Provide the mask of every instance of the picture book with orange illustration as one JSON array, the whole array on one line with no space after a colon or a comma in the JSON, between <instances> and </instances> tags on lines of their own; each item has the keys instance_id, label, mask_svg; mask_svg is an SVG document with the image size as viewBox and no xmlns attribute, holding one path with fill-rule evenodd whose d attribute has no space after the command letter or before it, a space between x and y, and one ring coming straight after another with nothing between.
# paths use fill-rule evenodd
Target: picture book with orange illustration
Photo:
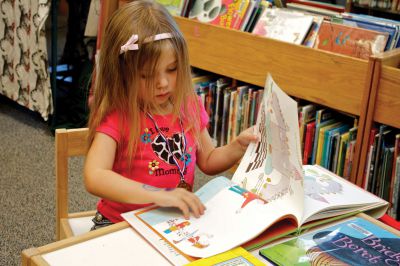
<instances>
[{"instance_id":1,"label":"picture book with orange illustration","mask_svg":"<svg viewBox=\"0 0 400 266\"><path fill-rule=\"evenodd\" d=\"M319 49L333 52L351 56L363 59L368 59L370 55L375 55L383 52L388 40L388 34L381 32L339 24L326 21L323 21L319 30L314 47Z\"/></svg>"},{"instance_id":2,"label":"picture book with orange illustration","mask_svg":"<svg viewBox=\"0 0 400 266\"><path fill-rule=\"evenodd\" d=\"M209 257L240 246L250 250L289 233L295 233L308 226L315 225L367 210L375 217L383 215L387 207L387 202L326 170L318 166L303 166L300 150L297 103L284 93L268 75L254 133L259 136L259 142L250 144L235 173L231 180L224 177L216 177L195 192L206 207L205 213L199 218L191 217L187 221L178 209L153 206L123 214L124 219L128 222L175 265L181 265L196 258Z\"/></svg>"},{"instance_id":3,"label":"picture book with orange illustration","mask_svg":"<svg viewBox=\"0 0 400 266\"><path fill-rule=\"evenodd\" d=\"M201 22L208 23L215 25L221 26L227 28L240 29L244 17L247 11L249 4L250 0L211 0L207 1L199 0L194 3L192 8L189 13L189 18L197 20Z\"/></svg>"}]
</instances>

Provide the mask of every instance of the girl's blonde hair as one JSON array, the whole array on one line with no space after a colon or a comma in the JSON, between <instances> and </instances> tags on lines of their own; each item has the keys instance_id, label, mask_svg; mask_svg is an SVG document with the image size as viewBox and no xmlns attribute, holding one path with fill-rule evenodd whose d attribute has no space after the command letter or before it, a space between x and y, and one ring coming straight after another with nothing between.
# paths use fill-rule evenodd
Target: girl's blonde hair
<instances>
[{"instance_id":1,"label":"girl's blonde hair","mask_svg":"<svg viewBox=\"0 0 400 266\"><path fill-rule=\"evenodd\" d=\"M91 111L89 119L89 146L92 142L98 126L110 112L116 111L123 115L124 120L119 124L123 133L122 123L129 125L130 135L128 143L120 143L120 145L129 145L129 159L136 152L137 142L140 138L140 129L143 122L140 116L141 113L156 108L149 99L153 99L155 84L150 78L146 83L146 90L140 87L140 76L145 67L150 77L154 76L160 55L164 46L169 45L174 50L177 62L177 78L176 87L172 96L174 119L180 116L185 126L185 131L193 135L198 143L200 128L200 121L198 101L192 85L190 67L187 46L182 34L174 20L164 7L154 2L146 0L137 0L123 6L112 15L103 36L94 89L94 96L91 106ZM133 34L137 34L139 38L138 42L139 50L132 50L120 54L121 48ZM171 33L173 37L166 39L143 43L145 39L161 33Z\"/></svg>"}]
</instances>

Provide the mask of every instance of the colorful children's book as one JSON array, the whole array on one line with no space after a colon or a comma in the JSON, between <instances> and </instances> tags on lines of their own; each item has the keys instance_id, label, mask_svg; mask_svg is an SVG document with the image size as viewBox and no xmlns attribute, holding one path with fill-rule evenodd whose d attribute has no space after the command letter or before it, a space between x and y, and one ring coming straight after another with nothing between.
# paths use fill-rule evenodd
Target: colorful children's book
<instances>
[{"instance_id":1,"label":"colorful children's book","mask_svg":"<svg viewBox=\"0 0 400 266\"><path fill-rule=\"evenodd\" d=\"M312 150L313 145L314 141L315 127L315 121L312 121L306 125L306 134L304 147L303 156L303 164L308 164L311 162Z\"/></svg>"},{"instance_id":2,"label":"colorful children's book","mask_svg":"<svg viewBox=\"0 0 400 266\"><path fill-rule=\"evenodd\" d=\"M341 15L344 17L340 19L336 19L335 22L337 21L342 24L345 25L371 30L384 33L384 34L388 33L388 40L385 47L385 51L388 50L395 48L393 42L394 44L394 40L396 33L397 35L397 30L396 26L392 25L392 26L387 25L370 20L367 20L349 16L348 14L347 16Z\"/></svg>"},{"instance_id":3,"label":"colorful children's book","mask_svg":"<svg viewBox=\"0 0 400 266\"><path fill-rule=\"evenodd\" d=\"M399 42L400 26L400 22L397 20L390 19L386 18L382 18L374 16L363 14L345 13L341 14L343 18L348 18L353 19L357 21L362 21L368 23L374 24L378 27L376 29L367 27L368 29L380 31L385 32L385 31L389 33L389 39L386 48L391 49L398 48L400 44ZM363 26L359 25L357 26L361 27ZM381 30L378 29L381 28ZM389 48L388 46L389 43Z\"/></svg>"},{"instance_id":4,"label":"colorful children's book","mask_svg":"<svg viewBox=\"0 0 400 266\"><path fill-rule=\"evenodd\" d=\"M310 122L314 120L315 120L316 110L316 105L314 104L308 104L300 107L299 114L299 130L301 147L302 151L304 151L305 137L306 129L306 125Z\"/></svg>"},{"instance_id":5,"label":"colorful children's book","mask_svg":"<svg viewBox=\"0 0 400 266\"><path fill-rule=\"evenodd\" d=\"M300 12L288 11L284 9L276 8L266 8L258 20L253 31L254 34L266 37L300 45L302 44L314 20L313 16L304 14Z\"/></svg>"},{"instance_id":6,"label":"colorful children's book","mask_svg":"<svg viewBox=\"0 0 400 266\"><path fill-rule=\"evenodd\" d=\"M319 132L320 128L330 124L332 124L337 121L334 119L335 115L330 109L321 109L316 112L315 127L314 144L313 142L312 155L311 164L315 164L316 162L317 152L319 140Z\"/></svg>"},{"instance_id":7,"label":"colorful children's book","mask_svg":"<svg viewBox=\"0 0 400 266\"><path fill-rule=\"evenodd\" d=\"M365 219L360 217L356 217L339 223L335 225L309 233L264 249L260 250L260 255L277 265L300 265L304 266L309 265L357 265L361 266L372 265L398 265L400 262L400 234L386 228L371 219Z\"/></svg>"},{"instance_id":8,"label":"colorful children's book","mask_svg":"<svg viewBox=\"0 0 400 266\"><path fill-rule=\"evenodd\" d=\"M235 173L232 180L222 177L213 178L195 193L206 206L206 212L199 218L184 219L181 212L176 208L162 208L154 206L122 214L124 218L157 248L157 244L149 238L148 234L153 234L153 239L163 239L181 255L199 258L212 256L242 245L262 234L275 225L277 230L276 237L288 234L310 226L312 222L316 224L365 211L372 211L374 216L381 215L387 210L387 202L326 170L318 166L303 166L301 159L297 110L297 103L284 93L268 75L254 133L259 136L260 142L250 144ZM266 243L273 238L261 240L246 248L250 249Z\"/></svg>"},{"instance_id":9,"label":"colorful children's book","mask_svg":"<svg viewBox=\"0 0 400 266\"><path fill-rule=\"evenodd\" d=\"M350 129L349 130L349 137L346 149L345 160L342 177L348 179L350 176L352 168L352 166L354 158L355 149L358 126L355 126Z\"/></svg>"},{"instance_id":10,"label":"colorful children's book","mask_svg":"<svg viewBox=\"0 0 400 266\"><path fill-rule=\"evenodd\" d=\"M342 134L340 138L339 150L338 159L338 164L336 170L336 174L340 176L343 176L344 169L345 157L346 152L349 141L350 134L351 133L347 132L343 134Z\"/></svg>"},{"instance_id":11,"label":"colorful children's book","mask_svg":"<svg viewBox=\"0 0 400 266\"><path fill-rule=\"evenodd\" d=\"M323 21L323 16L313 15L313 22L307 35L302 44L305 46L310 47L314 47L314 45L316 41L320 27Z\"/></svg>"},{"instance_id":12,"label":"colorful children's book","mask_svg":"<svg viewBox=\"0 0 400 266\"><path fill-rule=\"evenodd\" d=\"M370 55L375 55L384 51L388 38L388 34L380 32L359 28L344 25L325 21L323 21L320 28L315 45L315 48L328 51L364 59L368 59Z\"/></svg>"},{"instance_id":13,"label":"colorful children's book","mask_svg":"<svg viewBox=\"0 0 400 266\"><path fill-rule=\"evenodd\" d=\"M245 31L246 28L250 22L253 16L254 18L255 14L255 13L258 8L260 4L261 0L250 0L249 3L248 7L241 23L240 28L241 31Z\"/></svg>"},{"instance_id":14,"label":"colorful children's book","mask_svg":"<svg viewBox=\"0 0 400 266\"><path fill-rule=\"evenodd\" d=\"M323 166L322 157L325 144L325 132L326 132L334 128L336 128L342 125L342 122L337 122L332 124L326 125L320 128L319 132L318 141L317 153L316 160L316 164Z\"/></svg>"},{"instance_id":15,"label":"colorful children's book","mask_svg":"<svg viewBox=\"0 0 400 266\"><path fill-rule=\"evenodd\" d=\"M228 28L239 29L241 25L246 12L249 5L249 0L229 0L209 1L197 0L190 11L189 16L190 19L195 19L199 21L212 24L217 25Z\"/></svg>"},{"instance_id":16,"label":"colorful children's book","mask_svg":"<svg viewBox=\"0 0 400 266\"><path fill-rule=\"evenodd\" d=\"M329 169L330 158L330 154L332 149L332 138L335 133L343 134L349 130L350 126L346 124L343 124L338 127L333 128L324 132L325 136L324 146L322 152L321 165L326 168Z\"/></svg>"}]
</instances>

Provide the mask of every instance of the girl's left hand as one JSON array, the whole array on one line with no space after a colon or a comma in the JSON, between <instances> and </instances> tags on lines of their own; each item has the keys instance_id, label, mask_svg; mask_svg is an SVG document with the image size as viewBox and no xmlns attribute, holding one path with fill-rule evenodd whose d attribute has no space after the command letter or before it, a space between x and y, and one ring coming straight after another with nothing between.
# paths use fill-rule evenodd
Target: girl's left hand
<instances>
[{"instance_id":1,"label":"girl's left hand","mask_svg":"<svg viewBox=\"0 0 400 266\"><path fill-rule=\"evenodd\" d=\"M237 136L236 140L243 150L246 150L250 142L255 142L259 141L259 137L255 134L254 133L254 126L252 126L243 131Z\"/></svg>"}]
</instances>

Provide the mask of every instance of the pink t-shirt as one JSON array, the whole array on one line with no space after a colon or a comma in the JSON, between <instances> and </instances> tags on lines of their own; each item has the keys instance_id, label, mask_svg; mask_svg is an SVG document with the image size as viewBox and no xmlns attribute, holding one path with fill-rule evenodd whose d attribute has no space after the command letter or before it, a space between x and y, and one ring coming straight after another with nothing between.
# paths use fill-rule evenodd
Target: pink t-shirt
<instances>
[{"instance_id":1,"label":"pink t-shirt","mask_svg":"<svg viewBox=\"0 0 400 266\"><path fill-rule=\"evenodd\" d=\"M152 120L143 114L144 121L136 153L132 155L131 169L129 169L127 159L128 150L127 146L129 135L128 125L122 125L123 131L121 133L119 120L122 118L122 113L112 112L103 120L96 131L106 134L114 139L118 144L125 143L125 145L118 146L113 167L113 171L125 177L141 183L161 188L176 188L180 180L179 170L167 149L165 142L160 136ZM183 147L183 140L179 120L172 124L172 115L152 115L158 127L167 139L175 157L181 168L186 164L186 168L184 172L185 182L193 186L197 147L191 134L185 134L186 142L186 148L184 152ZM150 205L120 203L105 199L101 199L98 203L97 210L112 222L118 222L123 220L120 214ZM202 104L200 104L200 111L201 131L205 128L209 120L208 116Z\"/></svg>"}]
</instances>

